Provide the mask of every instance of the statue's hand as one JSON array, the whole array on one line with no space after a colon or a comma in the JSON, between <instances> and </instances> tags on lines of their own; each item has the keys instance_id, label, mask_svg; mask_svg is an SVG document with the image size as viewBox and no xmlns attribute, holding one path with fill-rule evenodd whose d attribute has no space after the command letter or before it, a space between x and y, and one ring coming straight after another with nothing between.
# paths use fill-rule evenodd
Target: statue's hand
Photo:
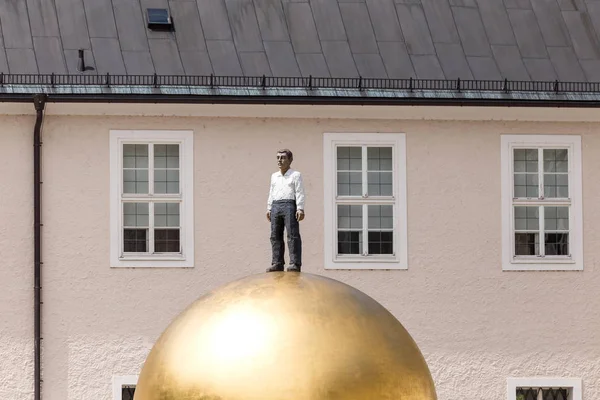
<instances>
[{"instance_id":1,"label":"statue's hand","mask_svg":"<svg viewBox=\"0 0 600 400\"><path fill-rule=\"evenodd\" d=\"M271 221L271 212L269 211L266 212L266 217L269 222Z\"/></svg>"},{"instance_id":2,"label":"statue's hand","mask_svg":"<svg viewBox=\"0 0 600 400\"><path fill-rule=\"evenodd\" d=\"M296 213L296 218L298 221L302 221L304 219L305 215L304 211L302 210L298 210Z\"/></svg>"}]
</instances>

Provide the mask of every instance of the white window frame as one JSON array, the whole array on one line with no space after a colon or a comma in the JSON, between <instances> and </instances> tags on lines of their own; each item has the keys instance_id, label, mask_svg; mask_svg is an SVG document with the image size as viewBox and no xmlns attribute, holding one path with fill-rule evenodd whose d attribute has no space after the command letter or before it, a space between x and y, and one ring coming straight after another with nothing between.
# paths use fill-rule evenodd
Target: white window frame
<instances>
[{"instance_id":1,"label":"white window frame","mask_svg":"<svg viewBox=\"0 0 600 400\"><path fill-rule=\"evenodd\" d=\"M502 268L506 271L546 271L583 270L583 226L581 137L577 135L501 135L501 159L502 213ZM525 257L519 258L514 256L514 240L513 164L513 148L557 148L568 148L569 191L570 201L569 226L569 243L570 257ZM552 199L548 199L548 204L552 205Z\"/></svg>"},{"instance_id":2,"label":"white window frame","mask_svg":"<svg viewBox=\"0 0 600 400\"><path fill-rule=\"evenodd\" d=\"M192 131L171 131L163 130L159 131L141 130L110 130L110 267L178 267L187 268L194 267L194 208L193 163L194 147ZM130 144L149 144L153 143L166 144L180 144L180 188L181 192L180 221L180 242L183 251L179 254L150 254L146 255L136 254L123 254L123 227L122 194L123 177L122 179L123 163L122 150L125 143ZM155 195L157 199L161 195Z\"/></svg>"},{"instance_id":3,"label":"white window frame","mask_svg":"<svg viewBox=\"0 0 600 400\"><path fill-rule=\"evenodd\" d=\"M582 391L582 382L581 378L542 377L538 377L532 378L526 377L524 378L507 378L507 400L516 400L516 392L518 388L528 388L532 387L537 388L567 388L571 389L571 395L569 400L583 400Z\"/></svg>"},{"instance_id":4,"label":"white window frame","mask_svg":"<svg viewBox=\"0 0 600 400\"><path fill-rule=\"evenodd\" d=\"M404 270L408 269L407 238L406 159L406 138L404 133L324 133L324 140L324 223L324 245L325 269L366 269L389 270L394 269ZM394 238L394 256L337 256L337 206L337 167L336 146L366 146L391 146L393 150L393 171L394 183L393 187L394 209L394 222L393 226Z\"/></svg>"},{"instance_id":5,"label":"white window frame","mask_svg":"<svg viewBox=\"0 0 600 400\"><path fill-rule=\"evenodd\" d=\"M122 390L123 386L137 386L139 375L116 375L112 377L113 400L122 400Z\"/></svg>"}]
</instances>

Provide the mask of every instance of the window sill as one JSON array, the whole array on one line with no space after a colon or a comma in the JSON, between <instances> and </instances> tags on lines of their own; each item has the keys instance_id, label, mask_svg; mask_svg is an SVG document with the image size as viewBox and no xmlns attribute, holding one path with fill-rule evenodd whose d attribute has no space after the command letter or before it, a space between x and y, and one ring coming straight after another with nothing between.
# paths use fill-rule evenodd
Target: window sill
<instances>
[{"instance_id":1,"label":"window sill","mask_svg":"<svg viewBox=\"0 0 600 400\"><path fill-rule=\"evenodd\" d=\"M325 269L330 270L407 270L408 268L406 264L402 264L397 260L383 259L377 260L371 259L367 260L347 259L338 259L338 260L326 262Z\"/></svg>"},{"instance_id":2,"label":"window sill","mask_svg":"<svg viewBox=\"0 0 600 400\"><path fill-rule=\"evenodd\" d=\"M570 260L561 260L553 259L541 261L531 259L533 260L515 260L507 264L503 264L503 271L579 271L583 270L583 264Z\"/></svg>"},{"instance_id":3,"label":"window sill","mask_svg":"<svg viewBox=\"0 0 600 400\"><path fill-rule=\"evenodd\" d=\"M120 258L118 260L111 262L111 268L194 268L193 260L188 260L182 257L146 257L135 256Z\"/></svg>"}]
</instances>

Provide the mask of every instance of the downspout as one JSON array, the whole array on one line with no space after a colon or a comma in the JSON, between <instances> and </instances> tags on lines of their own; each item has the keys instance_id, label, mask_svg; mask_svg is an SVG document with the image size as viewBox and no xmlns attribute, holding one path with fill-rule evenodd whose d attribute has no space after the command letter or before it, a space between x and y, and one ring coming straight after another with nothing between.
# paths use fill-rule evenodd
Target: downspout
<instances>
[{"instance_id":1,"label":"downspout","mask_svg":"<svg viewBox=\"0 0 600 400\"><path fill-rule=\"evenodd\" d=\"M34 157L33 161L34 167L34 400L41 400L41 395L41 303L41 264L41 187L42 183L41 178L41 131L43 120L46 98L46 94L37 94L33 97L33 101L36 112L36 118L33 137L34 145Z\"/></svg>"}]
</instances>

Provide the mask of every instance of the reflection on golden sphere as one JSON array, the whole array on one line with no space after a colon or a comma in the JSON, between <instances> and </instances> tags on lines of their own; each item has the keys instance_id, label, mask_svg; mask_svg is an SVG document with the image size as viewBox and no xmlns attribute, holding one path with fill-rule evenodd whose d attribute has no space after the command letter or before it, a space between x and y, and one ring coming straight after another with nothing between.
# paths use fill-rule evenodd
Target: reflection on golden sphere
<instances>
[{"instance_id":1,"label":"reflection on golden sphere","mask_svg":"<svg viewBox=\"0 0 600 400\"><path fill-rule=\"evenodd\" d=\"M231 283L200 298L175 319L160 337L151 351L141 372L135 394L135 400L314 400L326 399L347 400L435 400L436 396L431 375L422 354L409 334L393 315L377 302L360 291L338 281L306 273L275 272L250 276Z\"/></svg>"}]
</instances>

